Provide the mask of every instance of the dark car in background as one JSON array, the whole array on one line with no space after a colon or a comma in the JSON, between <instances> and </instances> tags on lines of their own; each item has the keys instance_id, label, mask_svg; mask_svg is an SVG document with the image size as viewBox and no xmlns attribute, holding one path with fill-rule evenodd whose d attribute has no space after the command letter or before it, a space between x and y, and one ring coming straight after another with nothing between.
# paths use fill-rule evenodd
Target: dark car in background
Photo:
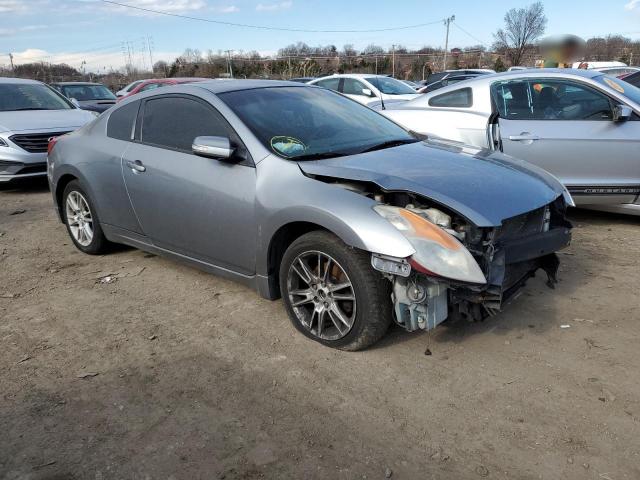
<instances>
[{"instance_id":1,"label":"dark car in background","mask_svg":"<svg viewBox=\"0 0 640 480\"><path fill-rule=\"evenodd\" d=\"M104 85L99 83L83 82L58 82L50 85L71 100L77 102L77 106L82 109L101 113L116 104L116 96Z\"/></svg>"},{"instance_id":2,"label":"dark car in background","mask_svg":"<svg viewBox=\"0 0 640 480\"><path fill-rule=\"evenodd\" d=\"M491 70L477 69L469 69L465 70L451 70L430 74L428 78L422 82L422 86L418 90L419 93L427 93L466 80L475 78L482 75L490 74L495 72Z\"/></svg>"},{"instance_id":3,"label":"dark car in background","mask_svg":"<svg viewBox=\"0 0 640 480\"><path fill-rule=\"evenodd\" d=\"M640 72L637 72L629 74L620 77L620 79L636 87L640 88Z\"/></svg>"}]
</instances>

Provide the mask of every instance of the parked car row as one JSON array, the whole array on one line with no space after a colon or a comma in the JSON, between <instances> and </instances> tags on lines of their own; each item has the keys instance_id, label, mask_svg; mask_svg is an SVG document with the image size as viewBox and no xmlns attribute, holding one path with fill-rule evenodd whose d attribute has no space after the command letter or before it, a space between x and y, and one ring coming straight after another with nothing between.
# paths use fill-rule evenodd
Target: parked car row
<instances>
[{"instance_id":1,"label":"parked car row","mask_svg":"<svg viewBox=\"0 0 640 480\"><path fill-rule=\"evenodd\" d=\"M121 243L164 255L248 285L270 300L282 297L292 324L306 336L328 346L349 350L363 349L379 340L393 321L409 331L431 330L451 316L478 320L500 312L538 270L546 273L548 286L555 285L559 262L556 252L571 243L571 225L566 218L567 207L575 206L572 192L583 206L639 213L640 171L633 148L637 147L640 91L626 82L594 71L530 70L483 75L422 95L397 79L372 75L336 75L313 80L310 84L272 81L176 79L172 89L136 85L126 98L96 118L50 87L33 81L3 80L7 95L0 95L0 106L13 120L33 109L86 115L71 128L46 129L36 138L14 128L0 133L0 152L48 148L47 173L56 209L76 247L89 255L107 252L111 243ZM65 117L58 125L74 123Z\"/></svg>"}]
</instances>

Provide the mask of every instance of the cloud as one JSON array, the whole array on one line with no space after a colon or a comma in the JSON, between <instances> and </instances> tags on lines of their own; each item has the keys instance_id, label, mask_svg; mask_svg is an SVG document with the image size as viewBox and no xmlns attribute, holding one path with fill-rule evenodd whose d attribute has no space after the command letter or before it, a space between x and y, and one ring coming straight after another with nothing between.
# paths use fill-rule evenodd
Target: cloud
<instances>
[{"instance_id":1,"label":"cloud","mask_svg":"<svg viewBox=\"0 0 640 480\"><path fill-rule=\"evenodd\" d=\"M272 11L285 10L291 8L294 3L290 0L286 0L278 3L265 4L259 3L256 7L256 11Z\"/></svg>"},{"instance_id":2,"label":"cloud","mask_svg":"<svg viewBox=\"0 0 640 480\"><path fill-rule=\"evenodd\" d=\"M84 53L76 53L62 52L54 53L41 49L27 49L20 52L13 52L14 64L18 65L28 63L43 62L56 64L65 63L79 70L82 68L82 62L86 60L85 68L87 72L102 73L110 71L111 69L118 70L123 68L125 62L121 51L116 51ZM171 63L181 53L177 52L161 52L153 51L153 61L163 60ZM139 51L132 58L135 67L140 68L144 67L149 68L149 60L147 55L143 56ZM0 63L4 62L4 66L7 67L8 58L0 57Z\"/></svg>"},{"instance_id":3,"label":"cloud","mask_svg":"<svg viewBox=\"0 0 640 480\"><path fill-rule=\"evenodd\" d=\"M25 25L25 26L13 28L0 28L0 37L5 36L11 36L16 35L23 32L28 32L47 29L51 27L51 25Z\"/></svg>"},{"instance_id":4,"label":"cloud","mask_svg":"<svg viewBox=\"0 0 640 480\"><path fill-rule=\"evenodd\" d=\"M235 13L241 11L238 7L234 5L230 5L230 6L215 8L214 10L220 13Z\"/></svg>"},{"instance_id":5,"label":"cloud","mask_svg":"<svg viewBox=\"0 0 640 480\"><path fill-rule=\"evenodd\" d=\"M207 3L203 0L128 0L121 2L130 6L171 13L180 13L191 12L205 9L207 7ZM135 14L140 15L141 11L120 6L111 4L107 4L109 9L125 13Z\"/></svg>"},{"instance_id":6,"label":"cloud","mask_svg":"<svg viewBox=\"0 0 640 480\"><path fill-rule=\"evenodd\" d=\"M640 0L631 0L625 5L625 9L629 11L635 10L636 8L640 7Z\"/></svg>"},{"instance_id":7,"label":"cloud","mask_svg":"<svg viewBox=\"0 0 640 480\"><path fill-rule=\"evenodd\" d=\"M46 0L37 0L29 2L22 0L0 0L0 13L9 13L16 14L29 13L40 7L48 1Z\"/></svg>"}]
</instances>

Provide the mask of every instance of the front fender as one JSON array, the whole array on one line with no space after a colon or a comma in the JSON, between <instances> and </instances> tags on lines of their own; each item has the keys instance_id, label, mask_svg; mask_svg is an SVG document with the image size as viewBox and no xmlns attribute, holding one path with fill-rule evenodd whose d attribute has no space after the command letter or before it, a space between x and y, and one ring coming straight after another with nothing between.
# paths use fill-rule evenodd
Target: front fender
<instances>
[{"instance_id":1,"label":"front fender","mask_svg":"<svg viewBox=\"0 0 640 480\"><path fill-rule=\"evenodd\" d=\"M257 261L256 270L259 275L266 275L268 268L268 257L271 241L279 230L289 224L300 222L312 223L333 233L349 246L374 253L403 258L410 256L416 251L406 238L386 220L372 209L377 203L369 198L337 186L321 182L303 175L296 163L269 156L258 165L257 216L260 220L258 236Z\"/></svg>"}]
</instances>

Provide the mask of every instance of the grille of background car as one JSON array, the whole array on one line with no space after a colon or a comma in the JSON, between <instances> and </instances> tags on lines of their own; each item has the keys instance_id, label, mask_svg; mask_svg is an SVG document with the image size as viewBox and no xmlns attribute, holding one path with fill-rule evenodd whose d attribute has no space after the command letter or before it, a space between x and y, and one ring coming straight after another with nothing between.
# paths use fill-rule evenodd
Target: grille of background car
<instances>
[{"instance_id":1,"label":"grille of background car","mask_svg":"<svg viewBox=\"0 0 640 480\"><path fill-rule=\"evenodd\" d=\"M61 132L52 132L28 134L18 134L10 136L9 140L28 152L33 153L42 153L47 152L47 147L49 138L63 135L70 132L66 131Z\"/></svg>"}]
</instances>

